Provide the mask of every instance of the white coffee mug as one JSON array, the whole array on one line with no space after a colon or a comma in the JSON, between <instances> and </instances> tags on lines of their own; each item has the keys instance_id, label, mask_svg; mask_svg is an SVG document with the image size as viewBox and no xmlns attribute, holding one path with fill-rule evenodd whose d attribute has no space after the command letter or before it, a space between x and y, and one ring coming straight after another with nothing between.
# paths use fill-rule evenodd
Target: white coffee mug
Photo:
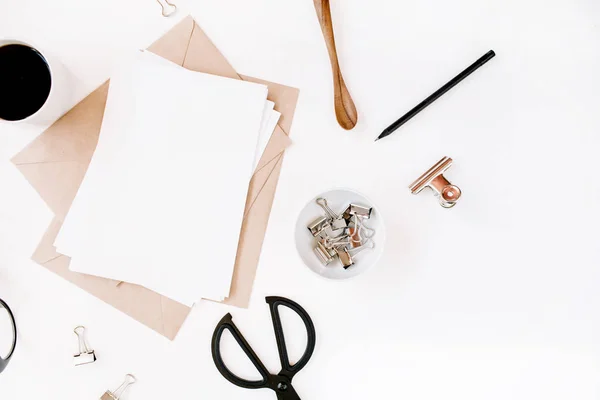
<instances>
[{"instance_id":1,"label":"white coffee mug","mask_svg":"<svg viewBox=\"0 0 600 400\"><path fill-rule=\"evenodd\" d=\"M8 118L7 110L0 109L0 123L22 123L40 125L48 125L60 117L68 110L72 96L72 78L64 64L50 54L44 52L31 43L19 40L9 39L0 39L0 51L10 45L13 51L17 45L21 50L24 46L37 53L41 60L45 61L50 79L50 86L48 91L45 85L45 76L39 79L44 87L40 87L33 97L37 96L39 101L46 97L40 107L29 104L30 108L25 110L23 116L20 113L12 114L14 118ZM0 107L5 106L10 99L0 99ZM8 91L0 89L0 96L4 95L7 96ZM23 75L17 75L15 79L24 79ZM38 69L42 75L42 69L38 65ZM6 52L4 57L10 57ZM19 87L17 83L12 87ZM2 66L0 66L0 71L2 71ZM32 88L29 84L28 88ZM28 111L35 111L31 113Z\"/></svg>"}]
</instances>

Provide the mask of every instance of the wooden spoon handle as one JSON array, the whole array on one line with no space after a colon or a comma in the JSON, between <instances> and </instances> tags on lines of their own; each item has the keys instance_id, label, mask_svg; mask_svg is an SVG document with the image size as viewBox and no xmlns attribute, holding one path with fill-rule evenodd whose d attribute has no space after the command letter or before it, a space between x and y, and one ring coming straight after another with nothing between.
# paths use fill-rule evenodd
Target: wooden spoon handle
<instances>
[{"instance_id":1,"label":"wooden spoon handle","mask_svg":"<svg viewBox=\"0 0 600 400\"><path fill-rule=\"evenodd\" d=\"M324 36L328 51L332 68L334 87L334 103L337 121L341 127L347 130L353 129L356 125L358 116L355 105L350 95L343 78L339 65L333 29L329 0L314 0L315 7L322 31Z\"/></svg>"}]
</instances>

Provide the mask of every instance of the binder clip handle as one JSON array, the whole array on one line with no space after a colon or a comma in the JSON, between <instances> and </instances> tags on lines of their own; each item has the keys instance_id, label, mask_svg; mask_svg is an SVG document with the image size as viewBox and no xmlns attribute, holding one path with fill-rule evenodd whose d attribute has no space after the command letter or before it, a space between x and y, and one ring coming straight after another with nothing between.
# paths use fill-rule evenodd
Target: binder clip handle
<instances>
[{"instance_id":1,"label":"binder clip handle","mask_svg":"<svg viewBox=\"0 0 600 400\"><path fill-rule=\"evenodd\" d=\"M136 382L136 380L135 376L131 374L127 374L125 377L125 381L115 390L112 392L112 396L113 396L115 400L118 400L128 387Z\"/></svg>"},{"instance_id":2,"label":"binder clip handle","mask_svg":"<svg viewBox=\"0 0 600 400\"><path fill-rule=\"evenodd\" d=\"M442 207L449 208L454 206L462 194L460 189L457 185L447 184L442 190L440 196L440 203Z\"/></svg>"},{"instance_id":3,"label":"binder clip handle","mask_svg":"<svg viewBox=\"0 0 600 400\"><path fill-rule=\"evenodd\" d=\"M329 207L328 202L325 198L318 198L317 200L316 198L316 203L320 206L321 206L328 216L330 218L333 220L339 219L339 215L336 213Z\"/></svg>"},{"instance_id":4,"label":"binder clip handle","mask_svg":"<svg viewBox=\"0 0 600 400\"><path fill-rule=\"evenodd\" d=\"M85 338L85 327L83 326L78 326L74 329L74 333L78 336L79 354L83 354L91 352L87 345Z\"/></svg>"},{"instance_id":5,"label":"binder clip handle","mask_svg":"<svg viewBox=\"0 0 600 400\"><path fill-rule=\"evenodd\" d=\"M169 1L170 0L157 0L157 1L160 5L162 9L162 13L163 17L168 17L174 14L177 10L177 6Z\"/></svg>"}]
</instances>

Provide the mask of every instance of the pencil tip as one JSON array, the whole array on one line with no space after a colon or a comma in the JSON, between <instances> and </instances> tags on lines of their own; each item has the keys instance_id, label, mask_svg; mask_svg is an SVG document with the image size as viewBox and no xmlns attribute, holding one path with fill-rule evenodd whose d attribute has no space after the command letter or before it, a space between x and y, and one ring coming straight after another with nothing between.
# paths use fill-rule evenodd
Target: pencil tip
<instances>
[{"instance_id":1,"label":"pencil tip","mask_svg":"<svg viewBox=\"0 0 600 400\"><path fill-rule=\"evenodd\" d=\"M375 140L376 143L379 139L380 141L380 137L377 137Z\"/></svg>"}]
</instances>

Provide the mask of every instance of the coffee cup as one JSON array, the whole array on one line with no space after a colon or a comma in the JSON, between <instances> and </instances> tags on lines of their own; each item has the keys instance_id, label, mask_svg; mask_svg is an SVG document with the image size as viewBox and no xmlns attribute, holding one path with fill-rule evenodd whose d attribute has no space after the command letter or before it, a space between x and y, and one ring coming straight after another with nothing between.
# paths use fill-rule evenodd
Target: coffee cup
<instances>
[{"instance_id":1,"label":"coffee cup","mask_svg":"<svg viewBox=\"0 0 600 400\"><path fill-rule=\"evenodd\" d=\"M0 39L0 122L44 124L50 123L58 118L66 111L69 88L66 69L64 65L32 45L23 41Z\"/></svg>"}]
</instances>

